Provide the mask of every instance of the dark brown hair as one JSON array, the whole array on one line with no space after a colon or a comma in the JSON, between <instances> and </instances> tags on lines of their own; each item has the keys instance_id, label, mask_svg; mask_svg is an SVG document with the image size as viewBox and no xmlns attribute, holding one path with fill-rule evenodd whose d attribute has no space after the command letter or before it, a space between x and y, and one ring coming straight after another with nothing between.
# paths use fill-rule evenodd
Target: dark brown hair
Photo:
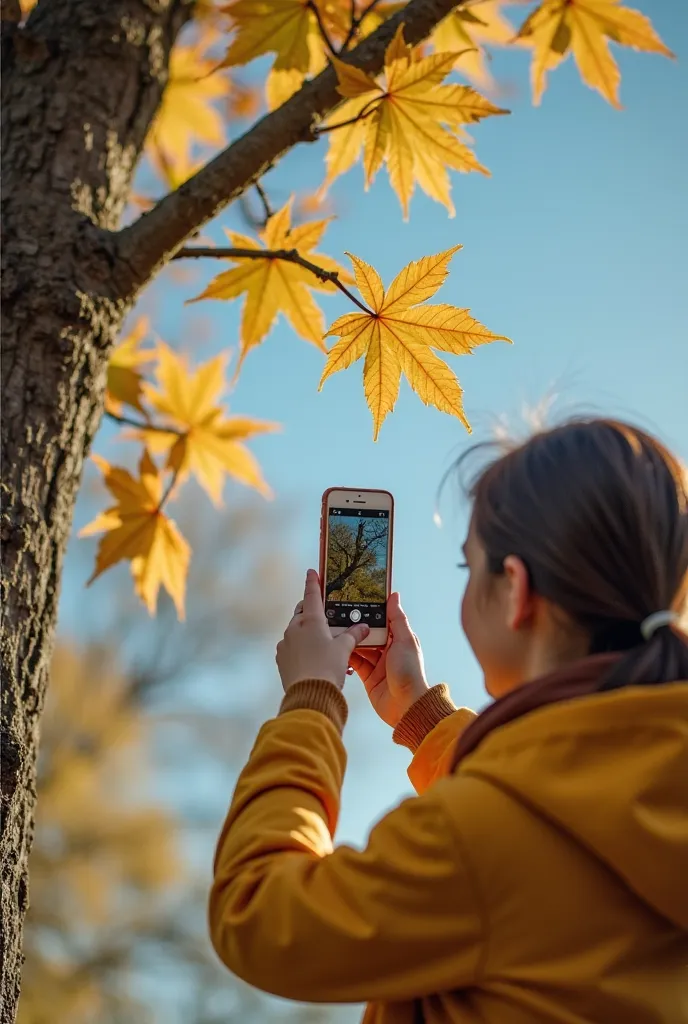
<instances>
[{"instance_id":1,"label":"dark brown hair","mask_svg":"<svg viewBox=\"0 0 688 1024\"><path fill-rule=\"evenodd\" d=\"M680 461L653 436L628 424L608 419L579 419L537 434L487 465L472 485L473 525L486 552L491 573L502 573L505 556L518 555L527 566L534 591L558 606L590 635L590 654L611 651L626 652L602 683L604 690L630 684L653 684L688 679L688 638L675 625L661 626L648 641L643 638L640 627L644 618L660 610L684 611L688 593L688 481Z\"/></svg>"}]
</instances>

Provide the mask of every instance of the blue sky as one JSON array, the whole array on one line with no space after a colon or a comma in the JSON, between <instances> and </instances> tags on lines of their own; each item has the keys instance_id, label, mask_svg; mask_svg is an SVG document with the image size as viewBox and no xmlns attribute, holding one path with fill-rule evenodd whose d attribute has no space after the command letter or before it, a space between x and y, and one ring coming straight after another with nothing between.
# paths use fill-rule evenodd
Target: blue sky
<instances>
[{"instance_id":1,"label":"blue sky","mask_svg":"<svg viewBox=\"0 0 688 1024\"><path fill-rule=\"evenodd\" d=\"M685 181L688 152L681 102L688 92L686 63L615 49L622 71L622 112L615 111L580 82L571 60L553 74L541 108L531 107L525 54L496 51L493 70L506 89L502 101L513 113L475 127L476 151L493 176L454 176L455 219L419 192L412 199L410 223L404 224L383 170L369 193L363 193L361 167L354 168L332 191L338 218L328 230L321 250L340 259L348 249L374 265L387 283L406 262L462 242L438 300L468 307L493 331L513 337L514 347L496 343L453 363L465 390L465 407L477 440L488 436L501 419L520 426L523 409L553 398L555 414L587 410L623 415L650 427L688 458L686 307L688 212ZM233 411L281 421L284 433L259 439L254 446L279 502L291 508L283 540L294 569L289 605L298 599L304 570L317 562L320 495L330 485L391 489L396 498L395 585L424 648L429 680L449 682L456 702L478 707L484 701L479 670L460 631L457 613L464 579L455 567L465 527L465 507L447 502L442 530L433 521L437 486L446 468L470 440L458 421L426 407L403 384L395 413L385 422L376 445L362 389L360 365L327 381L323 394L316 391L324 357L279 321L265 345L249 355L230 403ZM349 681L353 710L346 737L351 753L340 837L360 843L374 819L409 790L405 752L393 747L388 731L365 705L356 679ZM166 271L146 299L158 334L203 359L237 342L238 304L211 302L185 308L182 299L196 294L219 268L208 261L187 285ZM274 205L320 184L324 143L296 150L263 180ZM273 687L266 717L277 707L281 695L269 648L246 661L242 676L204 678L201 686L208 694L229 686L241 691L259 678L262 690ZM642 3L666 43L682 58L688 51L688 8L677 0ZM63 623L75 628L83 580L69 560L63 598ZM220 243L224 226L244 227L236 211L229 210L208 231ZM331 320L349 308L339 294L322 303ZM109 427L98 444L104 451Z\"/></svg>"}]
</instances>

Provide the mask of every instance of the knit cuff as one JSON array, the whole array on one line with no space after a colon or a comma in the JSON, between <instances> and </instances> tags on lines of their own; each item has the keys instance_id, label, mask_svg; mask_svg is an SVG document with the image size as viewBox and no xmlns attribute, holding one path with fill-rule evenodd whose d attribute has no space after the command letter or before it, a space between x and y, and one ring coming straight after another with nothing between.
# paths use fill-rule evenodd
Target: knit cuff
<instances>
[{"instance_id":1,"label":"knit cuff","mask_svg":"<svg viewBox=\"0 0 688 1024\"><path fill-rule=\"evenodd\" d=\"M348 708L346 700L338 687L330 681L319 679L304 679L290 686L281 703L279 714L301 709L315 710L325 715L332 723L341 735L348 716Z\"/></svg>"},{"instance_id":2,"label":"knit cuff","mask_svg":"<svg viewBox=\"0 0 688 1024\"><path fill-rule=\"evenodd\" d=\"M393 732L393 743L407 747L414 754L426 736L440 721L454 713L457 709L452 700L448 686L443 683L429 688L419 699L415 701L402 717Z\"/></svg>"}]
</instances>

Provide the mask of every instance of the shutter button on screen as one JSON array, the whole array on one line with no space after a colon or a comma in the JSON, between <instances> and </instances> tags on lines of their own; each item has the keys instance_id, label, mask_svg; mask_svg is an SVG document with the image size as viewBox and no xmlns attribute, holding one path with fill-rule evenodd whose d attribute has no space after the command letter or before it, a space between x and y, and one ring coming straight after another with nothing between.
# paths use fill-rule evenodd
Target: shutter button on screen
<instances>
[{"instance_id":1,"label":"shutter button on screen","mask_svg":"<svg viewBox=\"0 0 688 1024\"><path fill-rule=\"evenodd\" d=\"M352 622L356 623L360 621L361 617L361 613L359 609L354 608L350 613L349 617Z\"/></svg>"}]
</instances>

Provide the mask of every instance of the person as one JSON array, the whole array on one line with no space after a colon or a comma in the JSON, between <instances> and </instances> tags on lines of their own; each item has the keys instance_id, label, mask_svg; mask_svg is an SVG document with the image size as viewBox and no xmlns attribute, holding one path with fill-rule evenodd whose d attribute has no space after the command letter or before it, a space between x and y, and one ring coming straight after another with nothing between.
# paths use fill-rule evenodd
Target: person
<instances>
[{"instance_id":1,"label":"person","mask_svg":"<svg viewBox=\"0 0 688 1024\"><path fill-rule=\"evenodd\" d=\"M586 419L541 432L493 459L471 488L472 512L464 553L469 573L460 616L492 701L480 715L454 705L446 687L426 683L421 649L395 594L388 600L391 638L385 651L354 650L367 633L362 624L333 639L323 612L317 573L308 572L304 596L277 649L277 662L285 692L279 715L263 726L238 784L218 843L209 909L212 941L223 962L245 981L277 996L321 1003L367 1002L365 1024L684 1024L688 1019L688 640L679 623L688 599L688 485L681 464L657 439L630 425L606 419ZM413 755L408 775L418 792L377 823L364 850L333 845L346 758L341 736L347 713L343 689L349 661L362 677L374 709Z\"/></svg>"}]
</instances>

